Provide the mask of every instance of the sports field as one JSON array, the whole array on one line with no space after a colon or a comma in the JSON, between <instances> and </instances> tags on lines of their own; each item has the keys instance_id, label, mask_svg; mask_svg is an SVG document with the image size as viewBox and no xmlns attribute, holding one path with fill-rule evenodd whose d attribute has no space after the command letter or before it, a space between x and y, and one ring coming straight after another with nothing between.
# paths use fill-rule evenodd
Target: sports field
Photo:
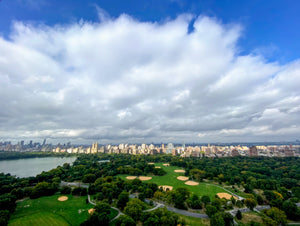
<instances>
[{"instance_id":1,"label":"sports field","mask_svg":"<svg viewBox=\"0 0 300 226\"><path fill-rule=\"evenodd\" d=\"M184 173L177 173L173 171L176 170L180 170L181 168L174 166L164 166L163 163L155 163L155 166L159 166L167 172L167 174L163 176L153 176L152 179L147 181L148 182L153 182L160 186L161 185L166 185L171 186L175 189L178 187L187 187L191 192L196 194L200 196L207 195L211 198L212 198L218 193L226 192L226 191L212 184L207 183L203 182L198 184L200 185L192 186L186 185L185 182L177 179L178 176L184 176ZM119 175L122 179L126 180L127 175Z\"/></svg>"},{"instance_id":2,"label":"sports field","mask_svg":"<svg viewBox=\"0 0 300 226\"><path fill-rule=\"evenodd\" d=\"M79 225L89 217L88 210L94 206L86 203L87 196L81 197L75 197L71 195L67 195L68 200L64 201L58 201L59 195L54 195L47 197L42 197L38 199L29 199L18 203L16 210L11 217L9 224L11 226L20 226L43 225ZM112 218L118 214L113 211Z\"/></svg>"}]
</instances>

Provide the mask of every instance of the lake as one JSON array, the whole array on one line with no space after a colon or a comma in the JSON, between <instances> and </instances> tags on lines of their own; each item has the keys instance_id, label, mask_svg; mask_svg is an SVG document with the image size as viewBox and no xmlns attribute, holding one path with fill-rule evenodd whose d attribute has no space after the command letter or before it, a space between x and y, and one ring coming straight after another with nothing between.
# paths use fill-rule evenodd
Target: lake
<instances>
[{"instance_id":1,"label":"lake","mask_svg":"<svg viewBox=\"0 0 300 226\"><path fill-rule=\"evenodd\" d=\"M25 177L35 176L43 171L48 171L60 165L61 166L65 163L73 163L76 159L76 157L64 157L66 158L58 157L44 157L42 158L29 158L25 159L9 160L4 160L0 161L0 172L5 173L10 173L11 175L15 175L22 178Z\"/></svg>"}]
</instances>

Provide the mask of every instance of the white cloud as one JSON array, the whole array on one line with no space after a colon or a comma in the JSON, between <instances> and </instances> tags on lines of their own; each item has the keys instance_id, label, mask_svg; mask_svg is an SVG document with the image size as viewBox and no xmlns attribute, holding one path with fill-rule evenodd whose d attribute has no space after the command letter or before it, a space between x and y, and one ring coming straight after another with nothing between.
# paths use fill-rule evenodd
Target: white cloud
<instances>
[{"instance_id":1,"label":"white cloud","mask_svg":"<svg viewBox=\"0 0 300 226\"><path fill-rule=\"evenodd\" d=\"M174 20L169 20L163 23L141 22L124 14L113 20L99 8L100 23L81 22L65 26L59 25L51 27L16 22L9 40L0 37L0 136L2 140L21 137L31 139L47 137L56 141L69 140L76 142L89 142L96 140L103 142L170 142L254 141L277 140L278 138L288 140L298 139L300 120L300 59L282 66L276 62L267 62L263 55L240 55L237 43L242 31L240 25L236 24L227 25L205 16L200 16L195 20L193 33L187 32L192 15L182 15Z\"/></svg>"}]
</instances>

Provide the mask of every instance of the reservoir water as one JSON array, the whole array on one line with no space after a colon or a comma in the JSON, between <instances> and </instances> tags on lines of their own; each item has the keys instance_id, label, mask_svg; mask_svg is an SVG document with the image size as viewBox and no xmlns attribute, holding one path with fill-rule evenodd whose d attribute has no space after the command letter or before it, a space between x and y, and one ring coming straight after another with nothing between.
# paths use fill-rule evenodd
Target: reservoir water
<instances>
[{"instance_id":1,"label":"reservoir water","mask_svg":"<svg viewBox=\"0 0 300 226\"><path fill-rule=\"evenodd\" d=\"M35 176L43 171L48 171L60 165L61 166L65 163L73 163L76 159L76 157L64 157L66 158L58 157L45 157L41 158L29 158L25 159L9 160L1 160L0 163L0 172L5 173L5 174L10 173L11 175L15 175L22 178L25 177Z\"/></svg>"}]
</instances>

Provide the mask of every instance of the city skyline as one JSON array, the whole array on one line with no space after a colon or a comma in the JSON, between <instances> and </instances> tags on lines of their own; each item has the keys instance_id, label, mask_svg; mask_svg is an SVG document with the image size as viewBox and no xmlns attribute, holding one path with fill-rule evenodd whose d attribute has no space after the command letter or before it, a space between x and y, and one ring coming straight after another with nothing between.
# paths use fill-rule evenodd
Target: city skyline
<instances>
[{"instance_id":1,"label":"city skyline","mask_svg":"<svg viewBox=\"0 0 300 226\"><path fill-rule=\"evenodd\" d=\"M300 37L298 12L300 5L296 0L286 3L275 1L271 4L258 2L249 3L214 1L191 1L187 3L180 0L158 1L131 1L127 4L117 0L113 5L110 1L60 1L2 0L0 7L0 141L39 140L46 138L49 143L59 143L89 144L95 141L102 143L210 143L294 141L300 139L300 76L299 41Z\"/></svg>"}]
</instances>

